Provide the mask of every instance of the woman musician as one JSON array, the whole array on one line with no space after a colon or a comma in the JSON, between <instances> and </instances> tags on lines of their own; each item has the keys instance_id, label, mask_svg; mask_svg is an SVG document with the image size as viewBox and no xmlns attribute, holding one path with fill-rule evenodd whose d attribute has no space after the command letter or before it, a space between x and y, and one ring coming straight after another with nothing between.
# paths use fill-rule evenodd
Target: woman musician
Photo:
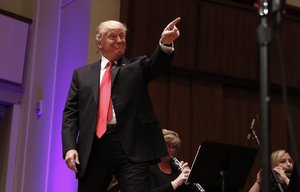
<instances>
[{"instance_id":1,"label":"woman musician","mask_svg":"<svg viewBox=\"0 0 300 192\"><path fill-rule=\"evenodd\" d=\"M181 141L178 134L172 130L162 129L169 155L161 159L161 161L151 166L150 169L151 177L150 175L151 182L150 180L151 186L151 192L169 192L173 191L180 192L194 192L199 191L204 192L203 188L198 184L185 184L190 172L190 169L187 162L182 162L184 161L179 162L175 157L178 151Z\"/></svg>"},{"instance_id":2,"label":"woman musician","mask_svg":"<svg viewBox=\"0 0 300 192\"><path fill-rule=\"evenodd\" d=\"M273 173L275 178L272 177L271 182L271 189L269 189L273 192L276 191L285 191L288 187L292 173L294 166L294 161L290 155L286 150L282 149L274 151L271 155L271 164ZM261 191L261 183L262 181L261 170L257 173L257 177L255 182L249 191L250 192L257 192ZM274 180L276 179L277 181Z\"/></svg>"}]
</instances>

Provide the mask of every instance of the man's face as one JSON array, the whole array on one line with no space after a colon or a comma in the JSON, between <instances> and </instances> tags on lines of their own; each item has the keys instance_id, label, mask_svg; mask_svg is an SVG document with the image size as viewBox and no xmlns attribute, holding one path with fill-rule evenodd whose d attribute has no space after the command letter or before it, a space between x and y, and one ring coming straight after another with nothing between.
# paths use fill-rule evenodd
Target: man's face
<instances>
[{"instance_id":1,"label":"man's face","mask_svg":"<svg viewBox=\"0 0 300 192\"><path fill-rule=\"evenodd\" d=\"M124 30L120 29L112 29L107 32L107 33L103 35L102 39L101 39L99 47L102 53L107 59L115 61L119 59L124 56L126 47L126 34Z\"/></svg>"}]
</instances>

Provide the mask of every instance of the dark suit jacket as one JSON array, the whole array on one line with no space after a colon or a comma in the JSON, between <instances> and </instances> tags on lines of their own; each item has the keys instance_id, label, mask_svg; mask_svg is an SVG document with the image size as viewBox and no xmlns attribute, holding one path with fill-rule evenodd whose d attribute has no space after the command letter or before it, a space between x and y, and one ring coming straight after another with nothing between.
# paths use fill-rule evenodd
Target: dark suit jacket
<instances>
[{"instance_id":1,"label":"dark suit jacket","mask_svg":"<svg viewBox=\"0 0 300 192\"><path fill-rule=\"evenodd\" d=\"M123 58L119 60L117 65L113 68L112 75L112 100L118 125L118 132L123 148L129 159L135 162L139 162L156 160L168 155L161 129L155 115L147 88L149 82L155 78L162 72L166 70L171 63L174 54L166 54L158 47L150 58L144 56L136 58L130 61ZM78 177L84 176L92 145L95 134L97 117L99 89L100 69L100 62L84 66L74 70L72 81L63 113L62 139L63 145L63 157L65 157L66 152L71 149L77 149L79 154L80 166L80 171Z\"/></svg>"}]
</instances>

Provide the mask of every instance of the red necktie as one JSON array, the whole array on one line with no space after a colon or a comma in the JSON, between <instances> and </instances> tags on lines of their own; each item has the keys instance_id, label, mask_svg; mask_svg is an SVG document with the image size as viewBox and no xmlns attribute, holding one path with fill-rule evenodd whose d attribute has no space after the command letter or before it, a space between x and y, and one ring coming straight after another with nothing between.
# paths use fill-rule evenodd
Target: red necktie
<instances>
[{"instance_id":1,"label":"red necktie","mask_svg":"<svg viewBox=\"0 0 300 192\"><path fill-rule=\"evenodd\" d=\"M112 118L112 110L111 91L111 71L113 63L112 61L109 61L107 68L103 76L100 87L99 98L97 124L96 133L99 139L104 133L105 133L107 125L107 122L111 120Z\"/></svg>"}]
</instances>

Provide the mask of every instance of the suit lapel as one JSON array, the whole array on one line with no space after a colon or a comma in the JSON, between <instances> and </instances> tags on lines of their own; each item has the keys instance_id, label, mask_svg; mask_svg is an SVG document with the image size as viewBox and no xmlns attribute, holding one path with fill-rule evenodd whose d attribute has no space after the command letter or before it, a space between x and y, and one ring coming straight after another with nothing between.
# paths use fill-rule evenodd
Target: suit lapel
<instances>
[{"instance_id":1,"label":"suit lapel","mask_svg":"<svg viewBox=\"0 0 300 192\"><path fill-rule=\"evenodd\" d=\"M124 58L120 59L117 63L117 65L113 68L112 73L112 86L113 84L115 79L117 75L117 72L118 74L120 68L126 66L127 64L127 60Z\"/></svg>"},{"instance_id":2,"label":"suit lapel","mask_svg":"<svg viewBox=\"0 0 300 192\"><path fill-rule=\"evenodd\" d=\"M95 64L92 68L91 74L89 75L91 75L91 79L95 79L92 81L94 82L92 86L92 90L95 103L97 104L98 102L99 92L100 86L99 82L100 84L100 67L101 59L99 62Z\"/></svg>"}]
</instances>

